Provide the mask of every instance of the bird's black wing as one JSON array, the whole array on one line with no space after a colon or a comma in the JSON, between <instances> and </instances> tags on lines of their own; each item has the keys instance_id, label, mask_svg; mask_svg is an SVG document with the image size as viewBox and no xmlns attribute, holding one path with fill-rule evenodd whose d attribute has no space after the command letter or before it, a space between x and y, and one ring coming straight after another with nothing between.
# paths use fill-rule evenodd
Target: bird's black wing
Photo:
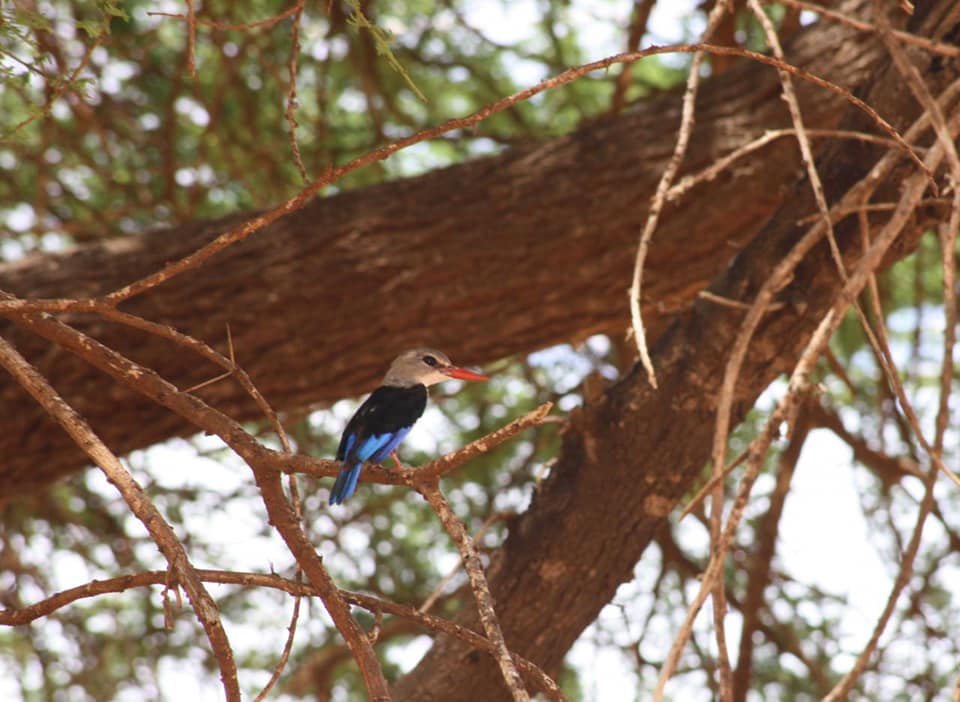
<instances>
[{"instance_id":1,"label":"bird's black wing","mask_svg":"<svg viewBox=\"0 0 960 702\"><path fill-rule=\"evenodd\" d=\"M411 387L382 386L373 391L358 409L348 423L341 438L337 453L337 459L343 461L350 448L363 444L366 439L373 436L395 435L402 430L408 430L418 420L425 410L427 399L427 391L425 385L419 384Z\"/></svg>"}]
</instances>

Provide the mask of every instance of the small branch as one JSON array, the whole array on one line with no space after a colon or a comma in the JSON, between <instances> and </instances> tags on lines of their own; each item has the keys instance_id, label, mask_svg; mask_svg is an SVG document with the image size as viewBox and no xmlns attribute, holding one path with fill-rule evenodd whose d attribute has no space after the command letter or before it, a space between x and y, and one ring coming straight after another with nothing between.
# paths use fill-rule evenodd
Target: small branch
<instances>
[{"instance_id":1,"label":"small branch","mask_svg":"<svg viewBox=\"0 0 960 702\"><path fill-rule=\"evenodd\" d=\"M400 471L403 476L409 480L411 485L416 481L435 481L453 471L477 456L491 450L529 428L546 422L547 416L553 407L553 402L545 402L527 414L449 454L418 468Z\"/></svg>"},{"instance_id":2,"label":"small branch","mask_svg":"<svg viewBox=\"0 0 960 702\"><path fill-rule=\"evenodd\" d=\"M428 612L440 597L445 587L459 571L462 564L458 562L440 581L435 587L433 591L418 608L418 611L424 613ZM475 542L479 541L493 523L507 518L514 515L510 512L495 512L486 518L473 537Z\"/></svg>"},{"instance_id":3,"label":"small branch","mask_svg":"<svg viewBox=\"0 0 960 702\"><path fill-rule=\"evenodd\" d=\"M131 510L143 524L170 565L170 570L184 588L210 643L219 666L226 699L231 702L239 702L240 698L236 666L231 648L220 618L216 602L204 588L183 547L173 530L136 481L78 413L60 397L46 379L4 339L0 337L0 363L37 401L63 428L117 489ZM169 575L164 572L165 583Z\"/></svg>"},{"instance_id":4,"label":"small branch","mask_svg":"<svg viewBox=\"0 0 960 702\"><path fill-rule=\"evenodd\" d=\"M356 660L369 695L374 701L389 700L388 688L377 657L362 629L353 617L312 544L304 532L298 516L283 492L278 467L291 459L290 455L269 450L263 446L238 423L196 397L182 392L152 370L139 365L94 339L47 315L23 314L11 315L15 322L73 353L119 382L174 412L204 431L218 436L251 467L270 520L309 579L318 588L323 603Z\"/></svg>"},{"instance_id":5,"label":"small branch","mask_svg":"<svg viewBox=\"0 0 960 702\"><path fill-rule=\"evenodd\" d=\"M58 593L27 607L13 610L0 610L0 626L23 626L82 599L126 591L132 588L165 584L168 571L151 571L103 580L96 580ZM447 634L491 655L495 653L493 644L478 633L448 620L421 612L415 608L366 594L339 591L344 600L373 612L381 612L409 620L429 630ZM263 587L277 589L295 596L319 597L321 593L316 587L273 574L197 569L196 572L203 582L253 587ZM557 684L535 664L515 654L514 659L521 671L536 683L537 687L555 702L568 702Z\"/></svg>"},{"instance_id":6,"label":"small branch","mask_svg":"<svg viewBox=\"0 0 960 702\"><path fill-rule=\"evenodd\" d=\"M695 510L698 505L703 501L707 494L711 492L718 482L725 480L732 472L735 468L744 462L749 456L749 451L745 450L728 465L724 469L719 475L713 475L689 502L678 517L678 521L682 520Z\"/></svg>"},{"instance_id":7,"label":"small branch","mask_svg":"<svg viewBox=\"0 0 960 702\"><path fill-rule=\"evenodd\" d=\"M696 51L693 57L682 102L681 119L673 152L658 182L654 195L651 199L645 223L640 238L635 259L631 286L629 292L629 302L632 332L641 362L647 374L648 381L653 388L657 389L657 379L649 353L641 311L641 298L643 274L648 249L659 220L660 214L667 200L667 193L683 160L694 124L695 102L700 80L700 70L704 55L703 51ZM709 39L727 10L731 0L718 0L709 14L708 25L703 34L704 39Z\"/></svg>"},{"instance_id":8,"label":"small branch","mask_svg":"<svg viewBox=\"0 0 960 702\"><path fill-rule=\"evenodd\" d=\"M476 547L464 525L454 513L434 480L425 479L416 486L438 516L446 530L458 547L473 590L483 630L495 648L495 656L505 682L515 702L527 702L529 698L505 641L495 611L493 601Z\"/></svg>"},{"instance_id":9,"label":"small branch","mask_svg":"<svg viewBox=\"0 0 960 702\"><path fill-rule=\"evenodd\" d=\"M749 310L751 305L741 301L727 298L717 295L707 290L702 290L696 295L700 298L731 309ZM775 311L783 308L785 303L773 302L768 306L767 311Z\"/></svg>"},{"instance_id":10,"label":"small branch","mask_svg":"<svg viewBox=\"0 0 960 702\"><path fill-rule=\"evenodd\" d=\"M291 653L296 631L302 598L302 596L299 591L294 597L294 605L288 630L288 636L286 641L280 658L270 678L267 683L255 699L255 702L262 702L267 696L278 681L287 662ZM298 567L296 575L296 582L298 589L302 588L302 571ZM371 643L375 643L374 639Z\"/></svg>"},{"instance_id":11,"label":"small branch","mask_svg":"<svg viewBox=\"0 0 960 702\"><path fill-rule=\"evenodd\" d=\"M771 579L770 574L778 536L779 525L790 486L801 452L810 432L809 407L817 402L809 396L797 417L788 445L780 456L775 487L769 499L769 506L756 527L756 546L751 554L747 574L747 589L740 609L743 616L736 667L733 678L734 702L745 702L752 678L754 649L754 633L760 629L760 613L765 608L764 593Z\"/></svg>"},{"instance_id":12,"label":"small branch","mask_svg":"<svg viewBox=\"0 0 960 702\"><path fill-rule=\"evenodd\" d=\"M835 21L861 31L875 33L879 31L877 27L869 23L820 5L799 0L764 0L764 4L778 4L800 10L805 10L813 12L824 18ZM899 30L893 30L892 34L899 40L918 47L935 54L952 57L960 56L960 47L940 42Z\"/></svg>"},{"instance_id":13,"label":"small branch","mask_svg":"<svg viewBox=\"0 0 960 702\"><path fill-rule=\"evenodd\" d=\"M784 98L788 106L792 124L796 132L796 138L818 210L821 216L832 255L842 280L846 281L846 274L841 253L836 240L826 198L813 153L803 120L799 103L790 74L782 70L778 70ZM748 5L762 28L774 55L780 60L784 60L784 53L774 26L760 5L758 0L747 0Z\"/></svg>"},{"instance_id":14,"label":"small branch","mask_svg":"<svg viewBox=\"0 0 960 702\"><path fill-rule=\"evenodd\" d=\"M414 488L421 481L435 481L452 472L475 457L491 450L528 428L550 422L548 414L554 405L548 401L527 414L447 455L419 467L398 470L385 468L378 464L365 464L360 478L361 482L389 485L403 485ZM269 463L271 467L282 472L303 474L318 477L336 477L343 465L338 461L299 454L287 456L270 451Z\"/></svg>"},{"instance_id":15,"label":"small branch","mask_svg":"<svg viewBox=\"0 0 960 702\"><path fill-rule=\"evenodd\" d=\"M297 63L300 46L300 23L304 5L304 0L298 0L294 8L293 21L291 32L291 50L288 65L289 83L285 116L290 132L289 138L295 164L304 182L309 183L310 179L303 163L299 146L296 135L298 125L295 114L298 103L297 92Z\"/></svg>"}]
</instances>

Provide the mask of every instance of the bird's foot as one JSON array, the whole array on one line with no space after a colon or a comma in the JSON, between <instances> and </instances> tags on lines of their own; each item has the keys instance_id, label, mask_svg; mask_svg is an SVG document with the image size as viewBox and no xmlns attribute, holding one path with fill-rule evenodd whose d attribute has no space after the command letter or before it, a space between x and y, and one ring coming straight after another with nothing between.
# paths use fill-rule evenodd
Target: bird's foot
<instances>
[{"instance_id":1,"label":"bird's foot","mask_svg":"<svg viewBox=\"0 0 960 702\"><path fill-rule=\"evenodd\" d=\"M402 463L397 455L396 451L392 451L390 455L393 460L395 464L395 468L398 470L403 470L407 467Z\"/></svg>"}]
</instances>

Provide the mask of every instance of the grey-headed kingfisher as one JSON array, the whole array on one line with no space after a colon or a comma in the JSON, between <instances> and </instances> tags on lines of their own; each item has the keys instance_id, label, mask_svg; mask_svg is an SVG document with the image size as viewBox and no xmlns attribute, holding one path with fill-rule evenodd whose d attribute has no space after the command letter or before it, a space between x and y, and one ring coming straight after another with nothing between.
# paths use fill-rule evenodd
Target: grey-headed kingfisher
<instances>
[{"instance_id":1,"label":"grey-headed kingfisher","mask_svg":"<svg viewBox=\"0 0 960 702\"><path fill-rule=\"evenodd\" d=\"M453 365L447 356L433 349L419 348L402 353L394 359L380 386L369 395L349 421L342 435L336 457L343 464L329 497L330 505L339 504L354 494L364 461L380 463L390 456L400 466L396 453L397 448L423 413L427 402L427 387L452 378L475 381L488 380L487 376Z\"/></svg>"}]
</instances>

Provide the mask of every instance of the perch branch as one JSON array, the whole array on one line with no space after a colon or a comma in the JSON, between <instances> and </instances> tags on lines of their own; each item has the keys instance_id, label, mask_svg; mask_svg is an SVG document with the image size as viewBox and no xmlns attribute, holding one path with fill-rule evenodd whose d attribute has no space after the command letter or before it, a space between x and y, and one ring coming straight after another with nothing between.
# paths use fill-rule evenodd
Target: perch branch
<instances>
[{"instance_id":1,"label":"perch branch","mask_svg":"<svg viewBox=\"0 0 960 702\"><path fill-rule=\"evenodd\" d=\"M505 641L494 608L494 604L475 543L462 522L455 514L440 490L436 481L424 480L417 485L418 490L428 502L440 519L444 527L456 544L472 587L482 626L487 637L494 646L496 660L504 680L515 702L526 702L530 699Z\"/></svg>"}]
</instances>

